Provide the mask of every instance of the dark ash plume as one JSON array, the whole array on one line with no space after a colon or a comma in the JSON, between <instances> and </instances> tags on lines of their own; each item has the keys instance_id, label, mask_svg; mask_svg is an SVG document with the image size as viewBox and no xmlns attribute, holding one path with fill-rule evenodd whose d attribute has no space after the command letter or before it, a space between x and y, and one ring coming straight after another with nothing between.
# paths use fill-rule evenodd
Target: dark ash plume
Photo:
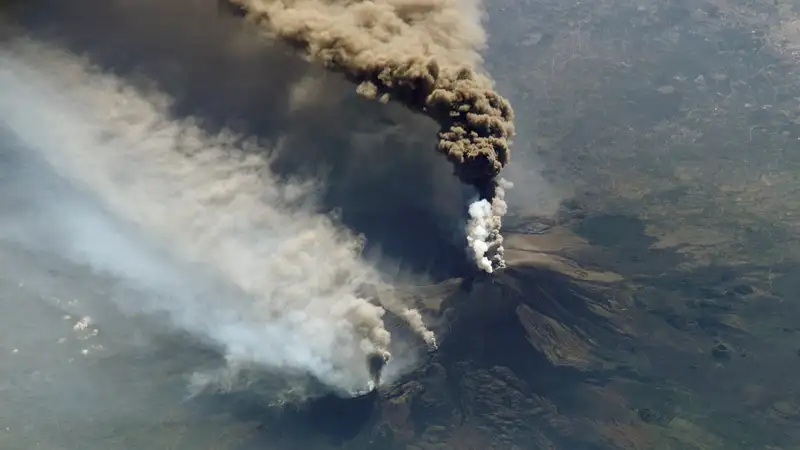
<instances>
[{"instance_id":1,"label":"dark ash plume","mask_svg":"<svg viewBox=\"0 0 800 450\"><path fill-rule=\"evenodd\" d=\"M395 100L434 119L440 126L437 149L453 164L455 175L465 183L475 186L481 198L489 206L471 208L472 223L476 222L476 214L490 214L485 221L479 217L477 221L491 225L490 229L479 228L469 238L478 265L489 272L502 265L502 239L499 233L501 218L506 209L503 197L503 186L494 180L508 162L510 139L514 132L513 111L508 101L494 90L492 81L478 69L482 60L478 52L484 45L485 35L480 23L480 7L476 0L386 0L382 1L292 0L222 0L229 2L250 20L260 25L270 34L303 50L310 59L344 75L358 85L357 90L361 95L385 102ZM469 225L468 232L477 228Z\"/></svg>"}]
</instances>

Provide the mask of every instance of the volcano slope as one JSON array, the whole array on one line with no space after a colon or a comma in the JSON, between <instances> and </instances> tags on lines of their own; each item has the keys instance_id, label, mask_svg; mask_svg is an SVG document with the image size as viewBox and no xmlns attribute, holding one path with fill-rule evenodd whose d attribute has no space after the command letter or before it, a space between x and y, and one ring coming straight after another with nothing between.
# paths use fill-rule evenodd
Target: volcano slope
<instances>
[{"instance_id":1,"label":"volcano slope","mask_svg":"<svg viewBox=\"0 0 800 450\"><path fill-rule=\"evenodd\" d=\"M573 204L565 217L542 234L508 233L508 267L493 276L460 276L429 286L408 288L407 293L427 315L437 317L440 346L418 370L373 395L353 400L330 398L290 408L265 408L254 398L237 398L227 404L243 423L256 423L246 449L275 443L278 435L284 448L297 448L297 442L312 442L318 448L373 449L671 449L745 448L734 442L780 442L792 436L775 437L784 420L771 415L754 415L735 393L759 380L779 380L779 372L754 373L761 364L775 363L776 347L744 328L750 319L742 306L763 295L744 280L758 267L702 267L692 271L677 268L692 261L691 256L653 246L657 241L641 233L637 220L611 215L595 215ZM649 270L630 278L594 265L624 267L631 254L648 255L653 262ZM629 241L623 254L597 242L622 230ZM697 399L708 399L729 415L724 419L713 416ZM752 417L754 428L740 433L730 428L730 422ZM748 405L770 399L758 389L749 395ZM727 377L714 376L724 369Z\"/></svg>"},{"instance_id":2,"label":"volcano slope","mask_svg":"<svg viewBox=\"0 0 800 450\"><path fill-rule=\"evenodd\" d=\"M427 315L437 318L440 346L418 370L371 396L347 400L327 398L298 407L279 410L259 407L257 400L239 397L229 405L247 404L240 419L260 423L264 446L281 434L287 445L309 437L308 429L317 430L316 443L321 448L384 449L463 449L614 448L626 441L640 446L649 442L645 432L635 430L643 421L614 385L622 380L636 383L649 381L625 364L636 347L633 331L628 322L632 317L618 314L626 306L619 285L621 278L613 273L584 269L562 255L565 247L579 249L587 243L564 229L554 229L545 235L509 234L509 267L492 276L482 275L453 278L434 285L410 287L405 291Z\"/></svg>"},{"instance_id":3,"label":"volcano slope","mask_svg":"<svg viewBox=\"0 0 800 450\"><path fill-rule=\"evenodd\" d=\"M421 303L446 319L440 351L407 382L385 392L379 407L379 420L371 433L414 444L411 448L587 448L588 443L601 441L594 415L602 411L603 421L611 417L624 422L634 416L629 409L610 403L604 387L614 375L603 366L604 354L610 354L608 343L625 341L625 325L617 322L604 290L619 277L613 274L580 270L559 257L524 248L532 239L522 235L509 235L509 252L510 267L493 277L466 277L417 292Z\"/></svg>"}]
</instances>

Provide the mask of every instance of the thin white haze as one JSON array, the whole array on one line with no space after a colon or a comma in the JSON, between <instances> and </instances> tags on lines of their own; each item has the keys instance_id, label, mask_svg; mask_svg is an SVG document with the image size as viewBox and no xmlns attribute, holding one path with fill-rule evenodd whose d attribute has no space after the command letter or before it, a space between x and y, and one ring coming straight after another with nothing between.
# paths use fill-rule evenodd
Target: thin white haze
<instances>
[{"instance_id":1,"label":"thin white haze","mask_svg":"<svg viewBox=\"0 0 800 450\"><path fill-rule=\"evenodd\" d=\"M384 324L384 307L402 318L431 345L436 344L417 311L407 308L391 295L380 295L381 307L364 298L363 286L375 286L383 293L381 276L360 257L361 241L327 216L316 212L314 197L318 187L315 182L277 180L259 152L245 152L238 136L208 135L190 121L174 121L166 112L170 100L157 92L143 92L110 75L99 73L78 57L40 43L22 40L0 48L0 120L30 151L82 191L100 201L114 223L101 214L54 198L50 210L59 219L45 225L52 236L51 250L99 270L125 278L138 289L155 294L119 306L133 313L166 313L176 327L212 341L223 347L232 366L253 364L288 374L309 373L333 389L346 393L361 392L373 383L366 359L371 355L387 355L391 337ZM145 236L148 246L136 245L135 234ZM25 222L16 235L25 236Z\"/></svg>"}]
</instances>

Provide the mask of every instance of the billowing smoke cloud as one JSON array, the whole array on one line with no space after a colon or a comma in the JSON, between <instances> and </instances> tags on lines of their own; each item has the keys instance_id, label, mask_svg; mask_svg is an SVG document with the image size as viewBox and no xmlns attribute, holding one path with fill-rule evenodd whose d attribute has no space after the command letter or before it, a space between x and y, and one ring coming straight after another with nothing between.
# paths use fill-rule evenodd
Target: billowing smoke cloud
<instances>
[{"instance_id":1,"label":"billowing smoke cloud","mask_svg":"<svg viewBox=\"0 0 800 450\"><path fill-rule=\"evenodd\" d=\"M440 125L438 149L452 164L459 179L476 187L481 198L470 207L469 242L478 265L489 272L504 265L500 230L501 218L505 213L504 190L509 184L496 182L496 177L509 160L509 140L513 133L513 111L508 102L494 90L491 80L477 70L481 62L479 52L485 44L485 35L480 23L481 6L477 0L394 0L372 1L298 0L224 0L238 6L252 20L262 25L272 35L301 48L309 58L343 74L358 85L359 94L385 102L395 100L434 119Z\"/></svg>"},{"instance_id":2,"label":"billowing smoke cloud","mask_svg":"<svg viewBox=\"0 0 800 450\"><path fill-rule=\"evenodd\" d=\"M403 304L378 273L361 258L362 241L330 217L316 213L318 186L310 181L277 179L256 143L243 143L239 135L207 133L191 120L176 120L167 113L172 99L159 93L136 88L117 77L96 71L85 61L68 52L26 40L5 43L0 52L0 118L26 149L31 149L60 175L101 203L109 215L127 224L110 230L109 221L68 204L60 204L60 221L46 226L67 236L60 245L67 256L129 280L138 288L158 293L123 305L134 312L165 312L177 326L221 344L233 366L251 364L288 373L308 373L332 388L352 394L374 385L376 361L388 359L391 337L384 324L385 308L403 319L430 345L435 345L433 334L423 326L419 313ZM150 250L142 250L130 245L131 228L146 237Z\"/></svg>"},{"instance_id":3,"label":"billowing smoke cloud","mask_svg":"<svg viewBox=\"0 0 800 450\"><path fill-rule=\"evenodd\" d=\"M194 117L202 128L212 133L224 128L235 130L239 135L256 138L271 151L270 166L283 177L326 178L320 197L322 209L339 209L342 222L351 229L366 236L368 256L379 254L381 262L398 262L400 270L427 274L439 280L462 274L474 265L466 256L464 230L465 205L475 193L452 176L452 166L432 149L437 129L436 122L395 102L384 104L359 97L342 75L303 60L292 50L263 35L258 26L248 26L241 18L219 13L216 0L46 0L29 0L14 4L9 17L36 37L87 57L100 68L135 83L145 80L174 99L169 112L178 117Z\"/></svg>"}]
</instances>

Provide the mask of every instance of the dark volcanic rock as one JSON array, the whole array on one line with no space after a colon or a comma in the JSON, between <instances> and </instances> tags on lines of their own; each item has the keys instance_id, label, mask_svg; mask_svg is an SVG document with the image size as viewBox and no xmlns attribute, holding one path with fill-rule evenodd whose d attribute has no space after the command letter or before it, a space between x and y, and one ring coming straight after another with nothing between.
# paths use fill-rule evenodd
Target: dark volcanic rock
<instances>
[{"instance_id":1,"label":"dark volcanic rock","mask_svg":"<svg viewBox=\"0 0 800 450\"><path fill-rule=\"evenodd\" d=\"M563 418L573 405L576 411L593 411L584 404L578 409L576 391L582 391L580 402L586 402L588 386L602 386L606 377L602 369L602 340L623 334L612 322L599 292L564 275L528 267L511 267L495 275L463 279L448 292L441 307L448 312L450 331L442 337L440 348L423 367L408 376L405 381L382 393L376 421L349 448L437 449L441 448L476 449L594 448L603 439L589 426L578 430L574 425L581 422Z\"/></svg>"}]
</instances>

